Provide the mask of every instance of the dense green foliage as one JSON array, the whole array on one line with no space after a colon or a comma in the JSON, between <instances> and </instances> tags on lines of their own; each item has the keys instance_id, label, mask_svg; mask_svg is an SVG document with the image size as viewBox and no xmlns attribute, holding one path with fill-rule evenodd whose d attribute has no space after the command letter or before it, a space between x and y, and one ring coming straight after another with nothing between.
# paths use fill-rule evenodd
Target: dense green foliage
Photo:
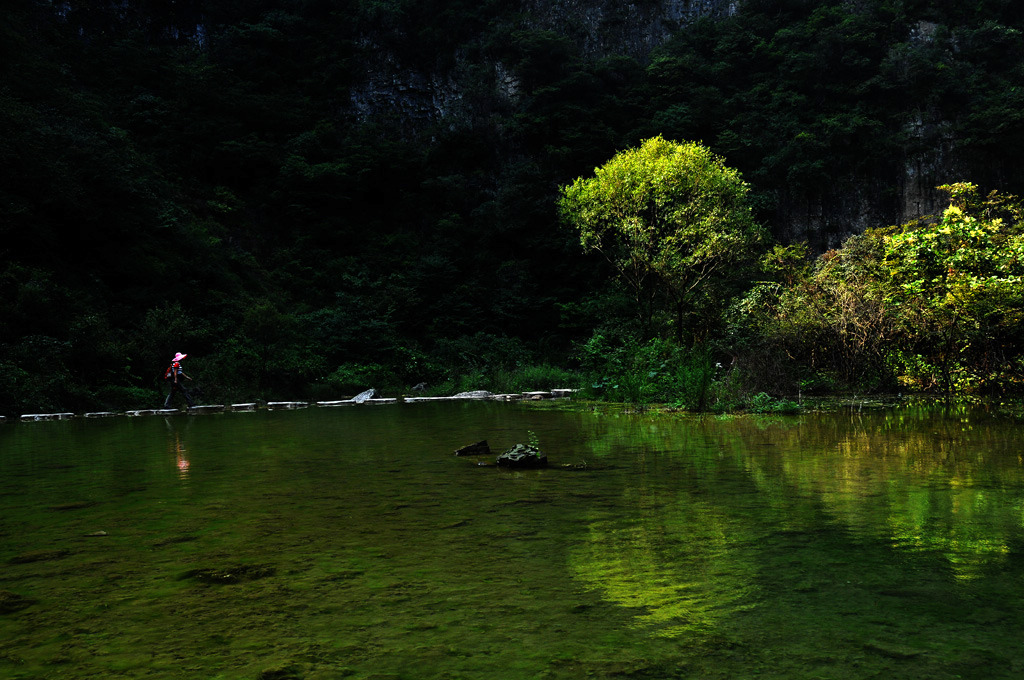
<instances>
[{"instance_id":1,"label":"dense green foliage","mask_svg":"<svg viewBox=\"0 0 1024 680\"><path fill-rule=\"evenodd\" d=\"M950 205L938 221L924 221L887 229L871 230L848 240L840 250L827 252L806 268L789 267L789 283L764 283L754 288L738 303L734 318L738 333L748 339L751 357L761 360L762 378L787 376L805 388L821 387L822 381L860 389L930 389L950 394L955 391L1019 392L1024 384L1024 357L1020 340L1024 335L1024 226L1019 223L1022 208L1018 200L994 192L983 200L974 184L961 183L944 187L951 195ZM796 372L778 369L785 362Z\"/></svg>"},{"instance_id":2,"label":"dense green foliage","mask_svg":"<svg viewBox=\"0 0 1024 680\"><path fill-rule=\"evenodd\" d=\"M735 293L763 238L747 203L748 188L736 172L706 148L696 143L678 144L658 137L647 140L639 147L619 153L587 179L579 178L564 189L560 203L563 219L579 231L582 247L602 253L631 291L639 313L641 334L651 335L659 307L671 310L676 341L706 340L721 314L721 305Z\"/></svg>"},{"instance_id":3,"label":"dense green foliage","mask_svg":"<svg viewBox=\"0 0 1024 680\"><path fill-rule=\"evenodd\" d=\"M659 344L688 334L638 322L635 306L602 258L581 252L577 235L558 226L558 189L646 139L699 140L749 181L756 220L781 236L801 214L822 213L824 228L809 235L815 253L863 227L845 222L863 204L879 228L900 221L899 198L909 172L1021 193L1024 143L1024 10L1007 0L970 3L746 1L734 17L697 23L645 57L609 54L589 59L567 35L540 29L509 4L388 0L215 0L46 3L20 0L5 11L0 44L0 413L157 405L161 374L174 351L185 351L204 400L310 397L335 398L371 386L396 392L425 381L434 389L544 387L528 380L570 381L565 369L595 372L597 337L605 343L605 368L630 347L652 347L650 354L699 405L719 362L736 394L786 391L795 384L896 386L893 374L918 387L1015 386L1020 358L1011 333L1019 324L1013 261L964 263L951 251L938 257L962 275L913 287L923 256L910 240L855 239L813 265L782 246L764 260L767 283L733 303L740 290L697 290L730 311L711 345ZM405 103L359 110L371 65L386 77L438 75L460 93L439 118ZM970 241L985 253L1015 240L1013 216ZM788 297L805 294L802 325L786 327L775 312ZM873 286L875 268L889 267L904 301ZM882 312L899 305L923 316L896 321ZM972 230L949 213L942 219L952 233ZM683 320L690 331L709 321L703 316ZM958 316L968 306L978 314L970 323ZM829 324L811 323L815 309Z\"/></svg>"}]
</instances>

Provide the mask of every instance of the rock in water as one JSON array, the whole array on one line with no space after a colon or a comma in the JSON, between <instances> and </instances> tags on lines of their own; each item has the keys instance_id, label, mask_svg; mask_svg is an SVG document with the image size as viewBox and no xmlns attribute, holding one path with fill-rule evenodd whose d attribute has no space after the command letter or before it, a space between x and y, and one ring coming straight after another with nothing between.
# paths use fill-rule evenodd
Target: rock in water
<instances>
[{"instance_id":1,"label":"rock in water","mask_svg":"<svg viewBox=\"0 0 1024 680\"><path fill-rule=\"evenodd\" d=\"M363 403L373 397L375 393L375 389L371 388L363 392L356 396L352 400L353 402L359 404Z\"/></svg>"},{"instance_id":2,"label":"rock in water","mask_svg":"<svg viewBox=\"0 0 1024 680\"><path fill-rule=\"evenodd\" d=\"M203 568L191 569L180 576L178 580L190 579L201 583L212 584L234 584L246 581L252 581L275 575L277 568L267 565L237 565L232 567L216 568Z\"/></svg>"},{"instance_id":3,"label":"rock in water","mask_svg":"<svg viewBox=\"0 0 1024 680\"><path fill-rule=\"evenodd\" d=\"M454 453L457 456L486 455L490 455L491 451L486 440L482 440L473 444L467 445L456 450Z\"/></svg>"},{"instance_id":4,"label":"rock in water","mask_svg":"<svg viewBox=\"0 0 1024 680\"><path fill-rule=\"evenodd\" d=\"M533 446L524 444L517 444L496 458L496 464L499 466L520 469L539 468L547 467L547 457L537 448Z\"/></svg>"}]
</instances>

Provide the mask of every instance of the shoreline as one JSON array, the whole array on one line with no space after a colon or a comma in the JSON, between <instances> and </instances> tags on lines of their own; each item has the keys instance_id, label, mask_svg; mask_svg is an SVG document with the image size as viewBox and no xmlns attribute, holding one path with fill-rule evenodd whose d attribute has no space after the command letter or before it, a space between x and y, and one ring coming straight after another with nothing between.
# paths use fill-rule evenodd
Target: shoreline
<instances>
[{"instance_id":1,"label":"shoreline","mask_svg":"<svg viewBox=\"0 0 1024 680\"><path fill-rule=\"evenodd\" d=\"M67 412L49 413L30 413L12 417L0 416L0 422L46 422L81 418L130 417L186 415L231 412L253 412L259 410L296 410L312 407L327 408L351 405L388 405L402 403L417 403L451 401L536 401L571 398L576 389L560 389L504 394L496 394L484 391L468 392L449 396L433 397L414 397L372 398L358 400L354 398L329 401L281 401L249 402L230 404L199 405L188 408L160 409L139 409L120 411L100 411L80 413Z\"/></svg>"}]
</instances>

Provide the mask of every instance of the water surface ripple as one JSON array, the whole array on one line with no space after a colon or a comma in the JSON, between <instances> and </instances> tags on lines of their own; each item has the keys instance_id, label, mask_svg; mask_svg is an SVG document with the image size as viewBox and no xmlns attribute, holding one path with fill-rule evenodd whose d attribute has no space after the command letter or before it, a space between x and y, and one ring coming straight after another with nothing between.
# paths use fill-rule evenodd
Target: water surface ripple
<instances>
[{"instance_id":1,"label":"water surface ripple","mask_svg":"<svg viewBox=\"0 0 1024 680\"><path fill-rule=\"evenodd\" d=\"M911 406L881 412L814 414L774 419L576 412L519 404L471 402L14 424L0 426L0 678L549 678L1024 678L1024 486L1019 425L967 410L947 413ZM552 467L513 473L451 454L458 447L486 438L496 452L536 435Z\"/></svg>"}]
</instances>

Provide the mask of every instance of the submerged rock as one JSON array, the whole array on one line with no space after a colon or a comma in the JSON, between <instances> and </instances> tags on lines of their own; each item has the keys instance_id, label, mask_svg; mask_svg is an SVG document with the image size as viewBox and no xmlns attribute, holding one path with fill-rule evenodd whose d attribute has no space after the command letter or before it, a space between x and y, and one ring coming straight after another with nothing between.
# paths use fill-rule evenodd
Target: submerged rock
<instances>
[{"instance_id":1,"label":"submerged rock","mask_svg":"<svg viewBox=\"0 0 1024 680\"><path fill-rule=\"evenodd\" d=\"M50 510L61 511L75 510L87 508L94 506L97 503L93 501L76 501L74 502L68 502L52 506L48 506Z\"/></svg>"},{"instance_id":2,"label":"submerged rock","mask_svg":"<svg viewBox=\"0 0 1024 680\"><path fill-rule=\"evenodd\" d=\"M498 466L521 469L542 468L547 466L547 457L537 448L533 446L524 444L517 444L496 458L496 463Z\"/></svg>"},{"instance_id":3,"label":"submerged rock","mask_svg":"<svg viewBox=\"0 0 1024 680\"><path fill-rule=\"evenodd\" d=\"M565 470L576 471L585 471L593 469L585 460L581 463L568 463L562 464L561 468Z\"/></svg>"},{"instance_id":4,"label":"submerged rock","mask_svg":"<svg viewBox=\"0 0 1024 680\"><path fill-rule=\"evenodd\" d=\"M70 554L68 550L64 549L42 549L21 553L12 557L8 561L9 564L24 564L36 562L53 560L62 558Z\"/></svg>"},{"instance_id":5,"label":"submerged rock","mask_svg":"<svg viewBox=\"0 0 1024 680\"><path fill-rule=\"evenodd\" d=\"M454 452L454 455L459 456L486 455L490 455L491 453L487 440L483 440L478 442L461 447Z\"/></svg>"},{"instance_id":6,"label":"submerged rock","mask_svg":"<svg viewBox=\"0 0 1024 680\"><path fill-rule=\"evenodd\" d=\"M925 650L910 647L896 643L883 642L877 641L870 641L864 644L864 649L888 658L901 660L912 659L925 654Z\"/></svg>"},{"instance_id":7,"label":"submerged rock","mask_svg":"<svg viewBox=\"0 0 1024 680\"><path fill-rule=\"evenodd\" d=\"M304 677L299 666L293 665L280 666L264 669L258 676L258 680L300 680Z\"/></svg>"},{"instance_id":8,"label":"submerged rock","mask_svg":"<svg viewBox=\"0 0 1024 680\"><path fill-rule=\"evenodd\" d=\"M233 584L245 581L251 581L274 575L277 568L266 565L237 565L232 567L222 568L200 568L187 571L179 579L189 579L208 584Z\"/></svg>"},{"instance_id":9,"label":"submerged rock","mask_svg":"<svg viewBox=\"0 0 1024 680\"><path fill-rule=\"evenodd\" d=\"M0 614L6 614L15 612L28 607L35 603L33 599L5 590L0 590Z\"/></svg>"}]
</instances>

